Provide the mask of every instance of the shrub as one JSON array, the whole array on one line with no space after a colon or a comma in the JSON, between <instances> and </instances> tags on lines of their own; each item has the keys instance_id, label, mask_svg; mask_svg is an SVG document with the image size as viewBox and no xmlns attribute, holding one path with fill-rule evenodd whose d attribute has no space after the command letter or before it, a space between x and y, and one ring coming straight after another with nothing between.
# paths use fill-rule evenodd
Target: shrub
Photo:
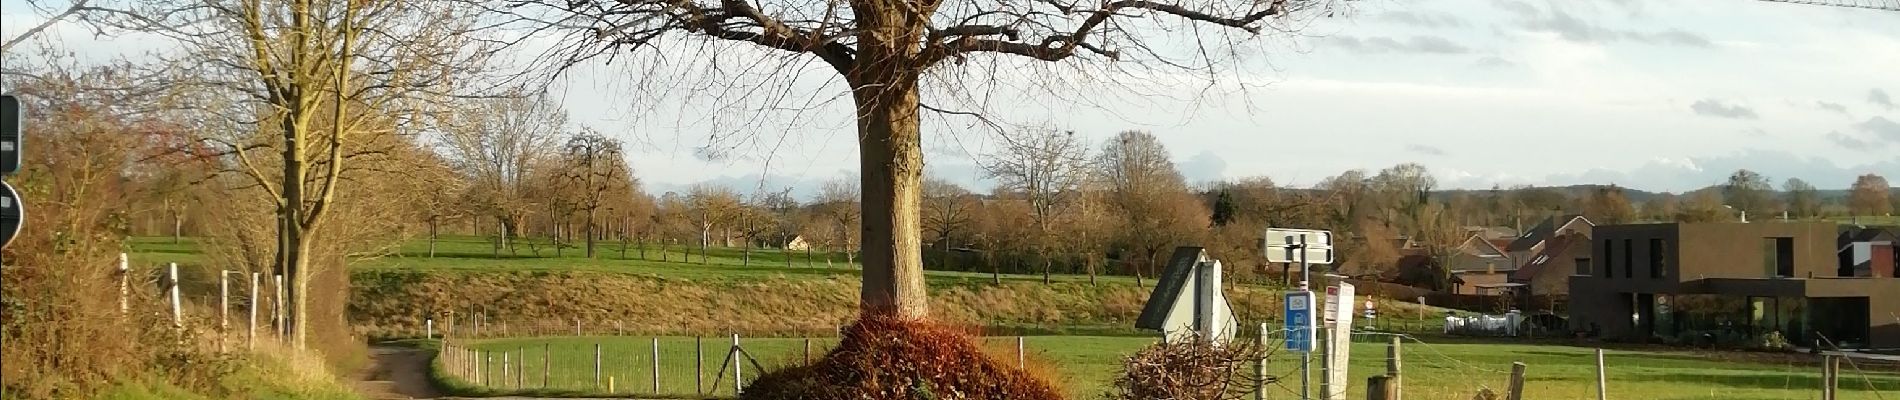
<instances>
[{"instance_id":1,"label":"shrub","mask_svg":"<svg viewBox=\"0 0 1900 400\"><path fill-rule=\"evenodd\" d=\"M962 399L1026 400L1061 399L1060 395L1045 379L992 360L965 334L953 328L929 322L895 318L865 316L845 330L840 344L824 357L813 362L766 373L745 390L741 400L831 400L840 399L913 400Z\"/></svg>"},{"instance_id":2,"label":"shrub","mask_svg":"<svg viewBox=\"0 0 1900 400\"><path fill-rule=\"evenodd\" d=\"M1220 345L1201 339L1196 335L1189 335L1179 340L1158 343L1124 359L1124 371L1114 382L1114 392L1108 394L1110 398L1133 400L1164 399L1235 399L1250 398L1253 390L1264 383L1252 376L1251 366L1263 356L1263 349L1256 344L1244 340Z\"/></svg>"}]
</instances>

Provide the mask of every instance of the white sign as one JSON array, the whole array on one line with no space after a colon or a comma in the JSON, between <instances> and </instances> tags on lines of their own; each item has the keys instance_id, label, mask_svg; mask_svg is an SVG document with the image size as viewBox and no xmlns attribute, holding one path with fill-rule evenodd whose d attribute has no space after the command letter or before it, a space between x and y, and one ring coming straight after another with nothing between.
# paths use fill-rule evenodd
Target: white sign
<instances>
[{"instance_id":1,"label":"white sign","mask_svg":"<svg viewBox=\"0 0 1900 400\"><path fill-rule=\"evenodd\" d=\"M1305 262L1309 264L1330 264L1334 262L1333 240L1331 232L1320 230L1296 229L1267 229L1264 249L1268 262L1289 263Z\"/></svg>"},{"instance_id":2,"label":"white sign","mask_svg":"<svg viewBox=\"0 0 1900 400\"><path fill-rule=\"evenodd\" d=\"M1351 332L1354 298L1354 285L1342 282L1335 286L1327 287L1328 296L1326 313L1329 324L1328 337L1325 362L1327 367L1324 387L1323 400L1346 400L1346 389L1350 383L1348 375L1349 355L1351 347Z\"/></svg>"}]
</instances>

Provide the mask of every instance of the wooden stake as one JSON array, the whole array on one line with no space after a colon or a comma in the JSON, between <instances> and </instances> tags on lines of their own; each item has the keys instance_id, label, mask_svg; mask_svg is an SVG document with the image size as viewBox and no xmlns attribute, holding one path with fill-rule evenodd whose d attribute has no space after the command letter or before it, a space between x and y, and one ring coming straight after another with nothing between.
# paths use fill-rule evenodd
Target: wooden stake
<instances>
[{"instance_id":1,"label":"wooden stake","mask_svg":"<svg viewBox=\"0 0 1900 400\"><path fill-rule=\"evenodd\" d=\"M1367 400L1397 400L1397 390L1393 377L1387 376L1372 376L1368 377L1367 396Z\"/></svg>"},{"instance_id":2,"label":"wooden stake","mask_svg":"<svg viewBox=\"0 0 1900 400\"><path fill-rule=\"evenodd\" d=\"M594 385L596 389L600 388L602 382L601 365L601 349L600 344L596 343L594 347L593 370L594 374Z\"/></svg>"},{"instance_id":3,"label":"wooden stake","mask_svg":"<svg viewBox=\"0 0 1900 400\"><path fill-rule=\"evenodd\" d=\"M1597 400L1607 400L1607 385L1604 350L1600 348L1595 350L1597 389Z\"/></svg>"},{"instance_id":4,"label":"wooden stake","mask_svg":"<svg viewBox=\"0 0 1900 400\"><path fill-rule=\"evenodd\" d=\"M1402 359L1401 351L1402 347L1401 338L1397 336L1391 336L1388 344L1387 351L1386 379L1384 382L1388 387L1387 391L1389 394L1387 399L1394 400L1402 400L1402 383L1401 366Z\"/></svg>"},{"instance_id":5,"label":"wooden stake","mask_svg":"<svg viewBox=\"0 0 1900 400\"><path fill-rule=\"evenodd\" d=\"M1524 387L1525 373L1527 366L1521 362L1515 362L1513 363L1509 386L1509 392L1507 396L1507 400L1523 400L1523 391Z\"/></svg>"},{"instance_id":6,"label":"wooden stake","mask_svg":"<svg viewBox=\"0 0 1900 400\"><path fill-rule=\"evenodd\" d=\"M743 375L739 357L741 346L739 334L732 334L732 346L730 353L734 375L734 392L735 396L742 394L743 386Z\"/></svg>"},{"instance_id":7,"label":"wooden stake","mask_svg":"<svg viewBox=\"0 0 1900 400\"><path fill-rule=\"evenodd\" d=\"M551 344L544 343L543 364L541 388L545 388L549 387L549 379L551 367Z\"/></svg>"},{"instance_id":8,"label":"wooden stake","mask_svg":"<svg viewBox=\"0 0 1900 400\"><path fill-rule=\"evenodd\" d=\"M703 348L701 342L701 337L695 335L695 392L700 395L704 395L703 372Z\"/></svg>"},{"instance_id":9,"label":"wooden stake","mask_svg":"<svg viewBox=\"0 0 1900 400\"><path fill-rule=\"evenodd\" d=\"M127 253L121 253L119 260L118 274L120 286L119 303L122 316L129 312L129 261Z\"/></svg>"},{"instance_id":10,"label":"wooden stake","mask_svg":"<svg viewBox=\"0 0 1900 400\"><path fill-rule=\"evenodd\" d=\"M652 339L652 376L653 394L660 394L660 357L659 342L657 337Z\"/></svg>"},{"instance_id":11,"label":"wooden stake","mask_svg":"<svg viewBox=\"0 0 1900 400\"><path fill-rule=\"evenodd\" d=\"M260 274L256 272L251 273L251 288L249 292L249 318L248 339L247 348L251 349L255 348L257 333L258 311L259 302L263 299L259 295L259 286Z\"/></svg>"},{"instance_id":12,"label":"wooden stake","mask_svg":"<svg viewBox=\"0 0 1900 400\"><path fill-rule=\"evenodd\" d=\"M171 303L173 321L175 328L182 328L182 316L181 301L179 283L179 275L176 263L169 263L169 295Z\"/></svg>"},{"instance_id":13,"label":"wooden stake","mask_svg":"<svg viewBox=\"0 0 1900 400\"><path fill-rule=\"evenodd\" d=\"M1024 349L1024 339L1021 335L1016 338L1016 353L1018 360L1018 366L1020 370L1026 368L1026 357Z\"/></svg>"}]
</instances>

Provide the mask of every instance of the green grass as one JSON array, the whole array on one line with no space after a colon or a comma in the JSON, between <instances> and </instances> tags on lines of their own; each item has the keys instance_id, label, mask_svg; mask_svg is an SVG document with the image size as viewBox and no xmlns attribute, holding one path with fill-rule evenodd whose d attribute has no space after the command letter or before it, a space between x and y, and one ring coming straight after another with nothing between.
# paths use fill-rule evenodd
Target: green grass
<instances>
[{"instance_id":1,"label":"green grass","mask_svg":"<svg viewBox=\"0 0 1900 400\"><path fill-rule=\"evenodd\" d=\"M1464 343L1456 344L1426 344L1411 342L1404 346L1404 384L1407 398L1426 400L1466 400L1483 387L1503 392L1512 361L1527 363L1526 398L1540 399L1595 399L1592 349L1557 345ZM1610 394L1617 398L1668 399L1800 399L1816 397L1820 383L1819 367L1811 362L1790 362L1779 356L1663 351L1611 351L1607 353ZM593 385L593 345L602 346L602 375L614 377L618 395L652 393L651 338L603 337L560 337L474 341L471 348L491 352L510 352L510 366L527 357L525 387L539 388L545 351L552 350L548 380L555 391L576 394L606 394ZM1148 337L1034 336L1025 338L1032 368L1053 371L1058 384L1074 399L1094 399L1109 389L1124 357L1154 342ZM660 341L661 395L690 395L694 393L694 339L664 336ZM1900 372L1889 367L1863 374L1844 366L1841 399L1875 399L1900 393ZM803 339L745 339L743 347L768 368L803 359ZM1362 398L1364 378L1384 372L1383 343L1356 343L1350 369L1353 385L1347 398ZM730 345L730 338L705 338L703 380L714 395L731 395L730 370L717 388L711 385ZM1289 398L1298 384L1299 359L1295 353L1281 351L1269 360L1269 375L1284 376L1287 383L1270 389L1272 398ZM984 343L1000 358L1013 358L1014 338L987 338ZM832 339L816 339L813 344L814 358L835 343ZM496 366L491 386L502 384ZM756 376L758 371L746 364L746 377ZM1313 367L1316 390L1319 367ZM513 371L505 388L513 388Z\"/></svg>"},{"instance_id":2,"label":"green grass","mask_svg":"<svg viewBox=\"0 0 1900 400\"><path fill-rule=\"evenodd\" d=\"M638 243L629 243L623 257L618 240L597 243L596 257L589 259L582 248L565 248L558 257L544 242L538 256L524 244L518 244L514 255L505 251L497 257L488 238L467 236L444 236L436 241L436 252L431 258L427 239L406 241L386 254L359 260L352 266L359 271L394 270L420 270L450 272L515 271L587 271L638 274L693 281L756 281L784 277L858 276L862 273L856 264L847 264L842 253L831 253L829 265L823 252L785 254L775 249L753 249L750 262L746 262L741 248L709 247L703 265L698 249L672 245L663 253L658 245L649 242L646 257L642 260ZM158 265L173 261L187 266L207 263L196 238L185 238L175 245L170 237L135 237L128 240L131 261L141 265ZM927 283L934 287L983 284L991 282L991 274L982 272L944 271L926 271ZM1001 274L1001 280L1041 282L1040 274ZM1059 282L1088 282L1087 275L1055 274L1050 279ZM1098 278L1103 283L1134 284L1133 277L1104 275Z\"/></svg>"}]
</instances>

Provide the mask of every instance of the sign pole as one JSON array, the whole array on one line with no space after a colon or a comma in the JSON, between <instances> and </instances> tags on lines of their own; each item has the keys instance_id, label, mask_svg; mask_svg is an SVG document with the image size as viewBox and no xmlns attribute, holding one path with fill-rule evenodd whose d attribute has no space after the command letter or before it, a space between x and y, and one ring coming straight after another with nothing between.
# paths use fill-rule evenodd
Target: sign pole
<instances>
[{"instance_id":1,"label":"sign pole","mask_svg":"<svg viewBox=\"0 0 1900 400\"><path fill-rule=\"evenodd\" d=\"M1302 276L1300 287L1301 291L1310 291L1311 276L1306 251L1307 239L1305 235L1301 235L1298 251ZM1312 351L1302 352L1301 377L1301 400L1310 400L1311 387L1310 376L1310 368L1312 356ZM1323 334L1323 329L1313 329L1316 334ZM1323 335L1320 345L1324 346Z\"/></svg>"}]
</instances>

